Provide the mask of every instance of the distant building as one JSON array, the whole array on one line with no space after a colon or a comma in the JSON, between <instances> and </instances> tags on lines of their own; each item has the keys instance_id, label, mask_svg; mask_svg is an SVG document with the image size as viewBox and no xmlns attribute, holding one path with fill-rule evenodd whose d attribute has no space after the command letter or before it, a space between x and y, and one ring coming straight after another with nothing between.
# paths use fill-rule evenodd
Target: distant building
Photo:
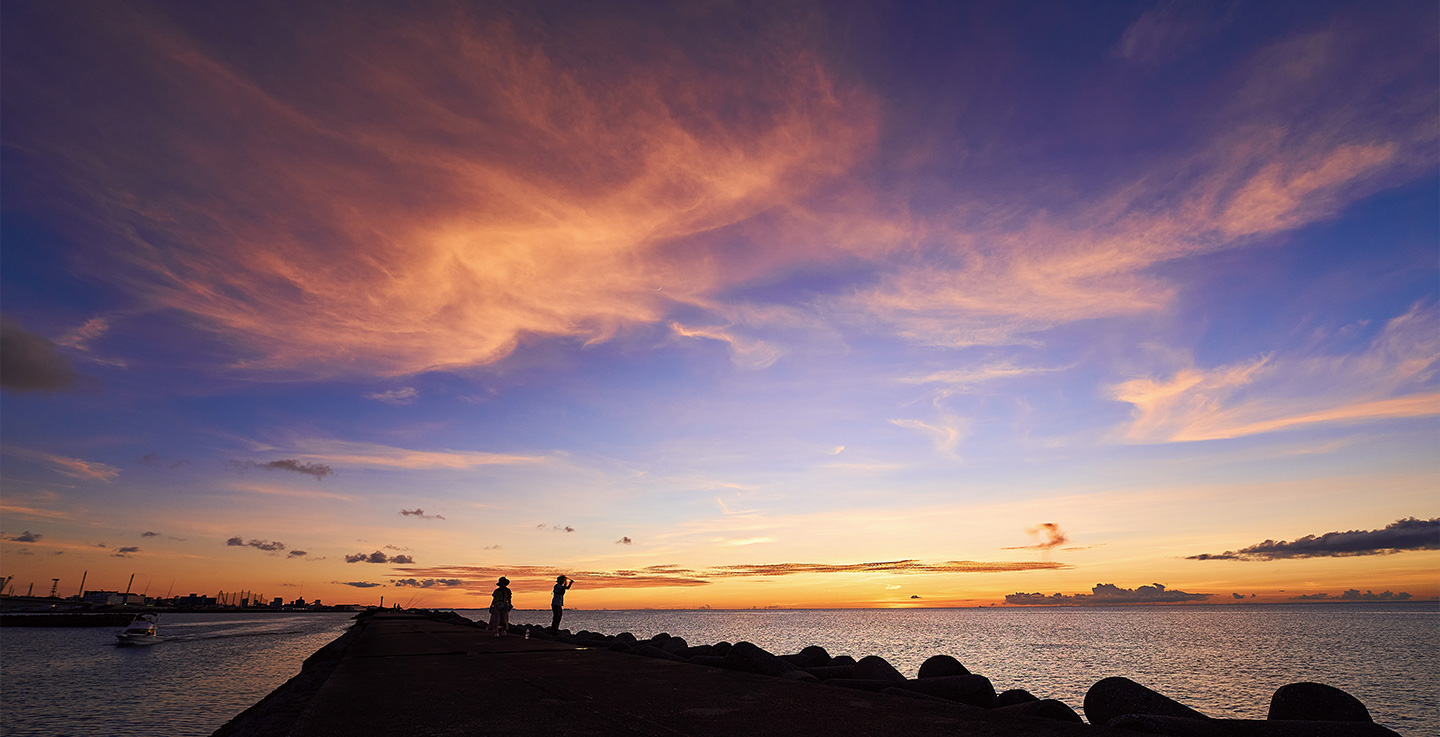
<instances>
[{"instance_id":1,"label":"distant building","mask_svg":"<svg viewBox=\"0 0 1440 737\"><path fill-rule=\"evenodd\" d=\"M216 607L218 604L216 597L208 597L192 593L182 597L175 597L174 603L177 607L192 608L199 608Z\"/></svg>"},{"instance_id":2,"label":"distant building","mask_svg":"<svg viewBox=\"0 0 1440 737\"><path fill-rule=\"evenodd\" d=\"M275 597L272 601L270 605L273 608L280 608L284 605L282 597Z\"/></svg>"},{"instance_id":3,"label":"distant building","mask_svg":"<svg viewBox=\"0 0 1440 737\"><path fill-rule=\"evenodd\" d=\"M114 591L85 591L82 597L82 601L88 604L99 606L109 606L132 605L143 606L146 602L146 598L143 594L137 593L126 594Z\"/></svg>"}]
</instances>

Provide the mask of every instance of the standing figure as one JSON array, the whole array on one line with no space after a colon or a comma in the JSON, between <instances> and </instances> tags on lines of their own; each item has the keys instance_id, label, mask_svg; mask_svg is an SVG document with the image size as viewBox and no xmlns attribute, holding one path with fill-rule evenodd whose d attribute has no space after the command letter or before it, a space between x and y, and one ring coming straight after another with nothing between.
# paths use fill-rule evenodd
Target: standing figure
<instances>
[{"instance_id":1,"label":"standing figure","mask_svg":"<svg viewBox=\"0 0 1440 737\"><path fill-rule=\"evenodd\" d=\"M557 579L553 590L552 607L553 617L551 629L552 633L558 633L559 627L563 612L564 595L569 588L573 585L574 581L561 574Z\"/></svg>"},{"instance_id":2,"label":"standing figure","mask_svg":"<svg viewBox=\"0 0 1440 737\"><path fill-rule=\"evenodd\" d=\"M509 612L513 609L512 602L512 591L508 588L509 580L504 577L500 577L497 582L497 587L492 595L492 602L490 607L491 619L488 629L497 630L497 637L503 634L508 630L509 621Z\"/></svg>"}]
</instances>

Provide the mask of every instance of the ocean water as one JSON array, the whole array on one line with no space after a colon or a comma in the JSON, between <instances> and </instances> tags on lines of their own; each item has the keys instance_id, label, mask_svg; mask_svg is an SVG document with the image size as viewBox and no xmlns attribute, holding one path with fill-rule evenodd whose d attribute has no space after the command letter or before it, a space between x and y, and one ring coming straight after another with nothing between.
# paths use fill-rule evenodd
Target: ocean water
<instances>
[{"instance_id":1,"label":"ocean water","mask_svg":"<svg viewBox=\"0 0 1440 737\"><path fill-rule=\"evenodd\" d=\"M929 655L948 653L992 680L997 689L1024 688L1041 697L1056 698L1081 711L1085 689L1107 675L1124 675L1215 717L1263 718L1276 687L1305 679L1341 687L1365 702L1375 720L1407 737L1440 734L1440 608L1433 604L1390 604L1096 608L725 611L566 611L564 627L645 637L664 631L695 644L747 640L779 654L816 644L836 655L880 655L910 676ZM166 642L147 648L115 647L114 628L0 628L0 733L8 737L155 734L183 737L207 735L297 673L303 660L350 626L350 614L174 614L160 618ZM550 611L514 611L511 622L549 624ZM471 619L484 619L484 611L457 610Z\"/></svg>"},{"instance_id":2,"label":"ocean water","mask_svg":"<svg viewBox=\"0 0 1440 737\"><path fill-rule=\"evenodd\" d=\"M107 736L125 734L170 735L180 737L208 735L299 672L302 660L348 629L354 614L338 613L292 614L161 614L159 630L167 641L147 647L116 647L113 627L59 628L0 628L0 733L9 737Z\"/></svg>"},{"instance_id":3,"label":"ocean water","mask_svg":"<svg viewBox=\"0 0 1440 737\"><path fill-rule=\"evenodd\" d=\"M938 654L953 655L972 671L989 677L998 691L1021 687L1041 698L1057 698L1083 714L1083 695L1098 679L1124 675L1215 718L1265 718L1273 691L1292 682L1313 681L1341 688L1365 703L1375 721L1404 735L1440 735L1440 607L1433 603L1142 607L732 611L567 611L561 626L574 631L585 629L611 635L626 631L644 639L662 631L695 644L746 640L777 654L793 653L808 645L820 645L833 655L879 655L912 678L926 658ZM550 624L550 612L515 611L511 623ZM488 611L457 610L471 619L484 620Z\"/></svg>"}]
</instances>

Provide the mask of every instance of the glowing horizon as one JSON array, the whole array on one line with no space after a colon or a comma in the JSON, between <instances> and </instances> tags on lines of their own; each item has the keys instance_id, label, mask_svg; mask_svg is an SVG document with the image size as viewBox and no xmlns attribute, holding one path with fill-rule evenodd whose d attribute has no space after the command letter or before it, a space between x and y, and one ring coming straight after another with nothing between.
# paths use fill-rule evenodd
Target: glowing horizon
<instances>
[{"instance_id":1,"label":"glowing horizon","mask_svg":"<svg viewBox=\"0 0 1440 737\"><path fill-rule=\"evenodd\" d=\"M1109 8L991 3L885 6L862 2L777 8L463 5L328 13L322 8L157 5L7 8L3 15L3 402L0 406L0 574L38 590L123 589L126 578L178 594L249 590L277 597L483 608L497 575L515 580L517 607L543 609L555 574L578 579L568 602L581 609L1222 603L1440 597L1440 257L1439 94L1434 4L1147 4Z\"/></svg>"}]
</instances>

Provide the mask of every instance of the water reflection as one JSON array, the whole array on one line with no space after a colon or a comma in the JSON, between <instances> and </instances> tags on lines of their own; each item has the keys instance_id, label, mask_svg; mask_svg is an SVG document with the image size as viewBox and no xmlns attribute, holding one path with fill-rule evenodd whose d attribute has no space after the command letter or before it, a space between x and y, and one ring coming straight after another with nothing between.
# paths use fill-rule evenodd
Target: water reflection
<instances>
[{"instance_id":1,"label":"water reflection","mask_svg":"<svg viewBox=\"0 0 1440 737\"><path fill-rule=\"evenodd\" d=\"M174 614L161 616L160 629L167 641L146 648L116 647L113 628L8 628L0 631L0 651L5 665L3 687L5 708L0 716L0 732L17 737L141 733L176 735L207 735L297 673L303 659L344 631L352 615L327 613L231 615Z\"/></svg>"}]
</instances>

